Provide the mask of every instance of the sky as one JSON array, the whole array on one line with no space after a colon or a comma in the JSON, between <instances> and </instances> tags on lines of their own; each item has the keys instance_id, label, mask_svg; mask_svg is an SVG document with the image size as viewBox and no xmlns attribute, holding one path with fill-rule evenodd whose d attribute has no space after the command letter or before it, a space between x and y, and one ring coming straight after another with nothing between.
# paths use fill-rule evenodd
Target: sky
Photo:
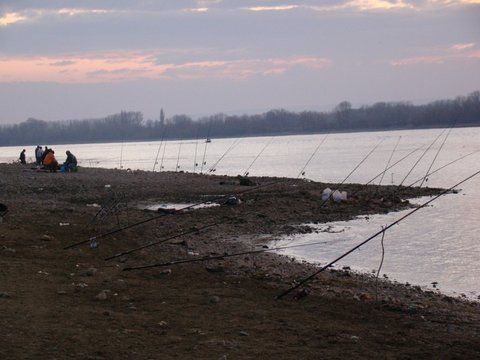
<instances>
[{"instance_id":1,"label":"sky","mask_svg":"<svg viewBox=\"0 0 480 360\"><path fill-rule=\"evenodd\" d=\"M411 101L416 103L465 95L480 88L480 0L303 0L298 1L258 0L75 0L30 1L26 0L0 0L0 124L21 122L30 117L47 120L98 118L124 110L142 111L146 119L158 119L160 108L164 108L167 117L182 113L195 117L216 113L254 113L276 108L292 110L328 110L346 99L355 105L370 104L380 101Z\"/></svg>"}]
</instances>

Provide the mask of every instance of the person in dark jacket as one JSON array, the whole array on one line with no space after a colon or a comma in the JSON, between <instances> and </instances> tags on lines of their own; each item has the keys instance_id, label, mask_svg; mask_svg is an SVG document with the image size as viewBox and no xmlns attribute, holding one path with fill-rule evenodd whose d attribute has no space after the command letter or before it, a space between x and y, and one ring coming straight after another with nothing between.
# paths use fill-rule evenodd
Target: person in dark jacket
<instances>
[{"instance_id":1,"label":"person in dark jacket","mask_svg":"<svg viewBox=\"0 0 480 360\"><path fill-rule=\"evenodd\" d=\"M26 150L24 148L20 154L19 159L21 163L22 164L26 164L26 158L25 154Z\"/></svg>"},{"instance_id":2,"label":"person in dark jacket","mask_svg":"<svg viewBox=\"0 0 480 360\"><path fill-rule=\"evenodd\" d=\"M50 149L49 150L47 146L45 146L45 149L41 157L41 164L44 164L44 160Z\"/></svg>"},{"instance_id":3,"label":"person in dark jacket","mask_svg":"<svg viewBox=\"0 0 480 360\"><path fill-rule=\"evenodd\" d=\"M77 168L77 160L75 156L69 151L67 150L66 152L67 158L63 165L66 172L67 171L75 171Z\"/></svg>"}]
</instances>

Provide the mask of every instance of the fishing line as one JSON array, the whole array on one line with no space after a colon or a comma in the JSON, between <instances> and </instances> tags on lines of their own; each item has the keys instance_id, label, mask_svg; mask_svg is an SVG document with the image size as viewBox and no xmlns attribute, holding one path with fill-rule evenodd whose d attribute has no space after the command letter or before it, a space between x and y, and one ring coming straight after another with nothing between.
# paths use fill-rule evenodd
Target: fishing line
<instances>
[{"instance_id":1,"label":"fishing line","mask_svg":"<svg viewBox=\"0 0 480 360\"><path fill-rule=\"evenodd\" d=\"M375 286L375 294L376 302L378 302L378 280L381 269L383 265L385 253L384 243L385 233L383 225L382 227L382 231L383 229L381 240L381 251L382 249L381 256L381 261L376 275Z\"/></svg>"}]
</instances>

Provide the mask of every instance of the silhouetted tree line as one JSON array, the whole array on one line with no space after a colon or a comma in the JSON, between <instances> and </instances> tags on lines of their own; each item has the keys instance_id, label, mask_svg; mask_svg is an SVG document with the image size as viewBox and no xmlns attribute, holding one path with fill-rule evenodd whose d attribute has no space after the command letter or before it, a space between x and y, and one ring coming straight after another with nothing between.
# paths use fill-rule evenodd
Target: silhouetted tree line
<instances>
[{"instance_id":1,"label":"silhouetted tree line","mask_svg":"<svg viewBox=\"0 0 480 360\"><path fill-rule=\"evenodd\" d=\"M467 96L449 100L436 101L425 105L415 105L406 102L394 103L382 102L354 109L349 102L343 101L332 112L318 112L314 111L292 112L281 109L255 115L231 115L217 114L199 119L195 121L186 115L176 115L166 119L162 109L158 120L144 120L141 112L124 112L99 119L61 121L49 122L30 118L20 124L0 126L0 145L46 144L119 141L171 139L189 139L212 137L236 137L283 134L303 134L327 132L382 130L441 127L449 127L455 122L457 126L480 126L480 92L476 91Z\"/></svg>"}]
</instances>

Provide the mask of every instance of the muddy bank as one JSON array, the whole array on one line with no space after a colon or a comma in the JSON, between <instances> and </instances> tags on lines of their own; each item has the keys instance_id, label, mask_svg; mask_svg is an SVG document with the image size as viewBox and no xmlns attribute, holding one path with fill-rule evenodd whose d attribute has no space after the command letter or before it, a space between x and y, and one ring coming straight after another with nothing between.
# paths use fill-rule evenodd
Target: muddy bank
<instances>
[{"instance_id":1,"label":"muddy bank","mask_svg":"<svg viewBox=\"0 0 480 360\"><path fill-rule=\"evenodd\" d=\"M407 198L435 194L437 189L400 189L393 187L366 187L352 184L342 187L350 194L359 193L348 201L321 206L321 193L328 184L286 179L281 183L241 194L241 205L210 207L164 217L100 240L98 249L81 246L65 252L64 246L116 228L154 217L157 213L138 209L139 204L163 202L189 203L212 199L224 194L233 194L246 190L235 178L175 173L126 172L117 170L85 169L73 174L38 173L17 165L0 165L0 202L8 205L9 211L0 227L0 323L3 335L0 341L1 358L202 358L209 359L266 358L425 357L477 357L480 351L478 339L480 327L479 305L429 292L423 292L417 287L395 284L383 279L377 285L371 276L355 274L347 269L326 272L308 286L308 296L296 301L293 297L280 301L273 299L294 281L311 272L313 267L271 253L134 272L123 272L123 267L190 256L216 254L255 248L280 235L305 230L298 227L301 223L346 220L356 216L403 209L410 206ZM200 232L108 262L104 258L127 249L219 221L223 223ZM109 204L114 198L116 205L113 210L92 220L100 209L92 204ZM253 178L256 183L265 184L279 179Z\"/></svg>"}]
</instances>

